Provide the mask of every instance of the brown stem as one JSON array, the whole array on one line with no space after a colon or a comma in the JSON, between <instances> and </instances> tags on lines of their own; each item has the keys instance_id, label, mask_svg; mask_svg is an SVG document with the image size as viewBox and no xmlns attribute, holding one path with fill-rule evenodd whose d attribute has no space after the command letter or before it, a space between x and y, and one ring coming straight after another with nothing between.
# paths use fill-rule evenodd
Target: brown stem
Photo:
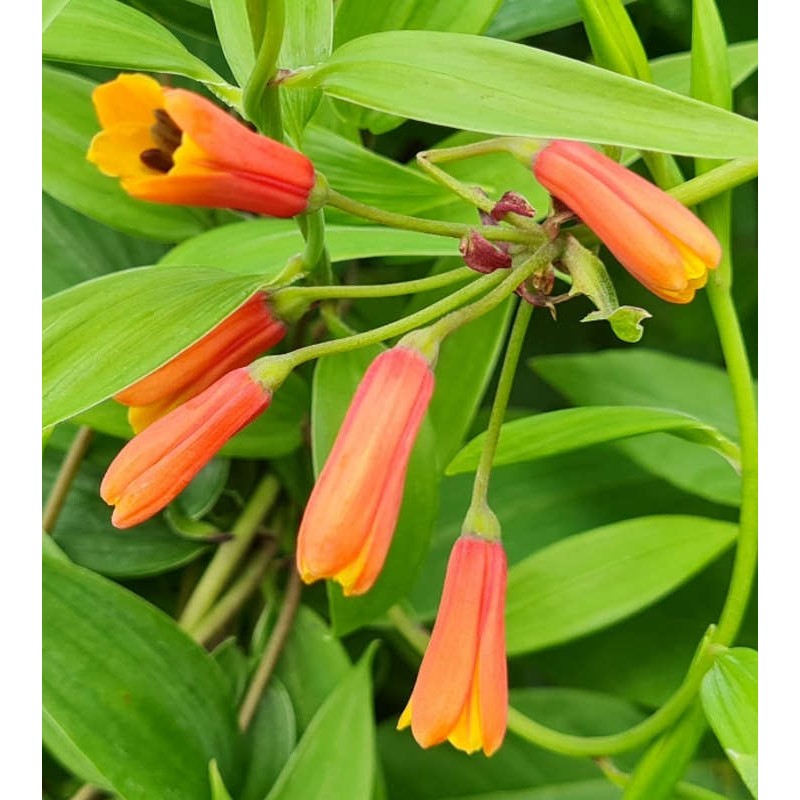
<instances>
[{"instance_id":1,"label":"brown stem","mask_svg":"<svg viewBox=\"0 0 800 800\"><path fill-rule=\"evenodd\" d=\"M92 440L94 432L91 428L83 426L77 432L63 461L44 508L42 526L45 533L51 533L56 523L68 495L69 491Z\"/></svg>"}]
</instances>

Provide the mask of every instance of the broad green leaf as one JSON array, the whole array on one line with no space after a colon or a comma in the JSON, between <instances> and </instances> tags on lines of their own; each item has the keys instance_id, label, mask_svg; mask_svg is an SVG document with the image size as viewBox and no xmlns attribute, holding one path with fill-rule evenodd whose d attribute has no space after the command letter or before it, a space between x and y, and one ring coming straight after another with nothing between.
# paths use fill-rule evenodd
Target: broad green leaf
<instances>
[{"instance_id":1,"label":"broad green leaf","mask_svg":"<svg viewBox=\"0 0 800 800\"><path fill-rule=\"evenodd\" d=\"M200 233L207 227L208 214L200 210L149 203L131 198L121 188L117 180L104 175L85 159L91 139L100 129L90 100L95 83L78 76L45 66L42 71L42 99L43 103L42 128L42 170L44 190L58 201L98 221L129 234L165 242L179 241Z\"/></svg>"},{"instance_id":2,"label":"broad green leaf","mask_svg":"<svg viewBox=\"0 0 800 800\"><path fill-rule=\"evenodd\" d=\"M296 226L288 226L284 221L270 220L254 220L223 226L187 241L172 250L159 262L163 265L184 265L201 264L243 275L262 275L265 282L278 275L289 259L303 250L303 240ZM387 256L433 256L458 254L458 240L418 232L372 227L328 226L326 230L326 241L333 263L354 259Z\"/></svg>"},{"instance_id":3,"label":"broad green leaf","mask_svg":"<svg viewBox=\"0 0 800 800\"><path fill-rule=\"evenodd\" d=\"M338 584L328 582L328 594L334 629L339 636L373 621L409 592L427 550L435 519L438 499L437 487L436 440L430 423L426 420L421 428L409 462L404 491L404 499L387 559L376 583L366 594L358 597L345 598ZM376 346L320 359L315 369L312 394L312 449L316 475L321 471L352 398L365 371L382 349Z\"/></svg>"},{"instance_id":4,"label":"broad green leaf","mask_svg":"<svg viewBox=\"0 0 800 800\"><path fill-rule=\"evenodd\" d=\"M673 590L716 558L736 540L737 528L734 524L700 517L662 515L638 518L608 525L563 540L535 553L512 567L509 572L506 611L506 635L509 654L528 652L570 640L623 619Z\"/></svg>"},{"instance_id":5,"label":"broad green leaf","mask_svg":"<svg viewBox=\"0 0 800 800\"><path fill-rule=\"evenodd\" d=\"M224 89L227 85L223 79L202 61L191 54L174 35L148 15L115 0L71 0L43 35L43 55L45 59L130 69L179 74Z\"/></svg>"},{"instance_id":6,"label":"broad green leaf","mask_svg":"<svg viewBox=\"0 0 800 800\"><path fill-rule=\"evenodd\" d=\"M205 7L187 0L132 0L131 4L166 27L182 33L188 34L204 43L218 43L212 14L206 1ZM198 48L193 51L195 55L209 63L203 55L203 48ZM196 42L191 42L194 47Z\"/></svg>"},{"instance_id":7,"label":"broad green leaf","mask_svg":"<svg viewBox=\"0 0 800 800\"><path fill-rule=\"evenodd\" d=\"M244 458L272 458L285 455L297 449L303 442L303 427L307 421L310 409L310 391L306 381L296 374L291 374L275 394L268 410L227 442L219 452L221 456ZM133 433L127 421L127 409L114 401L110 400L76 416L75 421L108 435L123 439L131 438Z\"/></svg>"},{"instance_id":8,"label":"broad green leaf","mask_svg":"<svg viewBox=\"0 0 800 800\"><path fill-rule=\"evenodd\" d=\"M482 33L500 5L501 0L438 0L434 3L427 0L394 0L390 3L376 3L371 0L343 0L337 7L335 30L335 47L339 48L346 42L359 37L381 31L405 30L421 30L452 31L471 34ZM405 121L392 113L380 113L357 107L340 104L341 112L359 128L367 129L376 134L385 133Z\"/></svg>"},{"instance_id":9,"label":"broad green leaf","mask_svg":"<svg viewBox=\"0 0 800 800\"><path fill-rule=\"evenodd\" d=\"M415 169L400 164L365 148L345 138L312 124L306 131L302 149L314 163L316 168L325 175L334 189L361 202L378 206L384 209L413 215L453 201L453 195Z\"/></svg>"},{"instance_id":10,"label":"broad green leaf","mask_svg":"<svg viewBox=\"0 0 800 800\"><path fill-rule=\"evenodd\" d=\"M252 71L255 62L255 58L247 11L248 0L211 0L211 7L219 40L228 63L239 85L244 86Z\"/></svg>"},{"instance_id":11,"label":"broad green leaf","mask_svg":"<svg viewBox=\"0 0 800 800\"><path fill-rule=\"evenodd\" d=\"M587 759L574 759L549 752L508 733L500 750L490 758L470 756L448 745L422 750L413 739L409 730L395 731L396 716L378 726L378 748L385 770L390 797L406 800L439 800L450 797L484 799L550 800L546 791L564 792L575 782L589 781L598 777L597 768ZM632 704L610 695L564 688L528 688L510 690L510 704L537 721L564 732L579 735L600 735L624 730L640 722L645 715ZM627 769L634 762L629 754L614 760ZM592 794L575 794L575 800L596 800ZM553 798L574 800L572 794L553 794ZM618 793L597 796L597 800L616 798Z\"/></svg>"},{"instance_id":12,"label":"broad green leaf","mask_svg":"<svg viewBox=\"0 0 800 800\"><path fill-rule=\"evenodd\" d=\"M196 268L162 270L146 267L113 274L84 283L46 299L43 305L43 427L65 420L99 403L156 369L197 340L246 301L263 282L257 276L235 277L217 270Z\"/></svg>"},{"instance_id":13,"label":"broad green leaf","mask_svg":"<svg viewBox=\"0 0 800 800\"><path fill-rule=\"evenodd\" d=\"M331 52L333 40L333 4L328 0L294 0L286 5L286 16L284 34L278 61L278 68L291 69L312 65L325 61ZM305 126L313 115L322 97L321 91L313 90L281 93L281 107L284 126L296 144L303 142Z\"/></svg>"},{"instance_id":14,"label":"broad green leaf","mask_svg":"<svg viewBox=\"0 0 800 800\"><path fill-rule=\"evenodd\" d=\"M129 800L209 800L208 763L214 757L227 777L234 774L237 733L233 711L222 674L209 656L161 612L128 591L84 569L47 557L43 563L43 698L45 715L93 766L115 792Z\"/></svg>"},{"instance_id":15,"label":"broad green leaf","mask_svg":"<svg viewBox=\"0 0 800 800\"><path fill-rule=\"evenodd\" d=\"M754 650L739 647L728 650L717 657L712 667L705 676L701 688L701 699L706 716L720 743L741 777L754 796L758 797L758 655Z\"/></svg>"},{"instance_id":16,"label":"broad green leaf","mask_svg":"<svg viewBox=\"0 0 800 800\"><path fill-rule=\"evenodd\" d=\"M374 729L370 670L374 649L370 648L357 664L353 666L318 710L265 800L307 800L311 798L325 798L329 800L370 800L375 766Z\"/></svg>"},{"instance_id":17,"label":"broad green leaf","mask_svg":"<svg viewBox=\"0 0 800 800\"><path fill-rule=\"evenodd\" d=\"M725 436L736 440L737 429L731 391L725 372L717 367L660 352L638 348L634 350L611 350L582 355L560 355L539 357L530 362L533 370L571 402L580 405L632 405L649 406L683 412L713 426ZM716 454L698 449L671 436L653 434L646 438L622 442L616 446L645 468L685 490L726 505L738 505L740 493L740 479Z\"/></svg>"},{"instance_id":18,"label":"broad green leaf","mask_svg":"<svg viewBox=\"0 0 800 800\"><path fill-rule=\"evenodd\" d=\"M245 735L245 745L247 753L247 765L245 769L243 786L238 796L238 800L263 800L276 780L292 753L297 743L297 728L295 715L288 692L279 679L273 676L263 695L252 721Z\"/></svg>"},{"instance_id":19,"label":"broad green leaf","mask_svg":"<svg viewBox=\"0 0 800 800\"><path fill-rule=\"evenodd\" d=\"M650 62L653 81L660 86L674 92L688 96L690 92L690 73L691 55L688 51L655 59ZM729 45L728 50L728 61L730 72L730 79L731 88L737 87L758 68L758 41L749 41Z\"/></svg>"},{"instance_id":20,"label":"broad green leaf","mask_svg":"<svg viewBox=\"0 0 800 800\"><path fill-rule=\"evenodd\" d=\"M205 546L173 535L159 516L136 527L133 533L118 530L111 525L109 508L99 495L99 487L104 471L92 463L84 462L74 479L70 491L52 534L55 541L74 562L97 572L116 577L139 577L158 574L175 569L195 559L205 551ZM43 471L43 489L46 495L52 486L63 458L61 453L48 449L44 456Z\"/></svg>"},{"instance_id":21,"label":"broad green leaf","mask_svg":"<svg viewBox=\"0 0 800 800\"><path fill-rule=\"evenodd\" d=\"M154 243L127 236L98 223L58 202L47 194L42 194L42 289L45 296L61 291L84 281L121 269L152 263L164 254L165 248Z\"/></svg>"},{"instance_id":22,"label":"broad green leaf","mask_svg":"<svg viewBox=\"0 0 800 800\"><path fill-rule=\"evenodd\" d=\"M322 704L349 672L351 665L344 647L318 615L307 606L301 605L298 609L293 626L276 667L276 674L289 693L296 717L298 732L302 733L309 725Z\"/></svg>"},{"instance_id":23,"label":"broad green leaf","mask_svg":"<svg viewBox=\"0 0 800 800\"><path fill-rule=\"evenodd\" d=\"M45 32L52 22L64 8L70 0L42 0L42 31Z\"/></svg>"},{"instance_id":24,"label":"broad green leaf","mask_svg":"<svg viewBox=\"0 0 800 800\"><path fill-rule=\"evenodd\" d=\"M485 37L429 31L392 31L360 37L338 48L327 63L296 78L291 87L321 86L327 94L371 108L391 112L427 122L486 133L544 138L561 137L689 155L729 158L755 155L758 126L751 120L602 69L533 48Z\"/></svg>"},{"instance_id":25,"label":"broad green leaf","mask_svg":"<svg viewBox=\"0 0 800 800\"><path fill-rule=\"evenodd\" d=\"M735 457L737 448L714 428L686 414L643 406L594 406L561 410L515 420L503 424L493 464L497 466L540 458L597 444L655 432L665 432L686 440L707 446L725 456ZM486 434L481 434L466 445L448 466L446 474L451 475L474 471L478 465Z\"/></svg>"},{"instance_id":26,"label":"broad green leaf","mask_svg":"<svg viewBox=\"0 0 800 800\"><path fill-rule=\"evenodd\" d=\"M581 16L576 0L537 0L533 3L528 0L505 0L486 32L491 37L512 40L519 40L568 26L581 20ZM627 5L635 0L624 0Z\"/></svg>"}]
</instances>

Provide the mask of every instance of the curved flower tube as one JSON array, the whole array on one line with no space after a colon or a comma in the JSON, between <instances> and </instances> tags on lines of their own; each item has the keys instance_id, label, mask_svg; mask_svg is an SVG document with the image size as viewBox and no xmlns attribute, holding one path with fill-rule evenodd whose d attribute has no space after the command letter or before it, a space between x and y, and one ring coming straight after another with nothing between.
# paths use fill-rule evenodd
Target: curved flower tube
<instances>
[{"instance_id":1,"label":"curved flower tube","mask_svg":"<svg viewBox=\"0 0 800 800\"><path fill-rule=\"evenodd\" d=\"M507 576L506 556L501 543L467 533L456 541L449 559L442 596L434 628L409 701L398 722L398 730L410 726L415 739L424 749L448 740L456 747L469 753L482 749L487 756L492 755L502 744L506 729L508 698L504 613Z\"/></svg>"},{"instance_id":2,"label":"curved flower tube","mask_svg":"<svg viewBox=\"0 0 800 800\"><path fill-rule=\"evenodd\" d=\"M554 196L564 203L592 229L624 267L642 284L661 299L676 303L689 303L697 290L706 284L708 270L716 268L721 258L721 247L712 232L693 214L676 200L643 178L581 142L556 140L549 143L535 156L533 171L538 181Z\"/></svg>"},{"instance_id":3,"label":"curved flower tube","mask_svg":"<svg viewBox=\"0 0 800 800\"><path fill-rule=\"evenodd\" d=\"M138 433L173 409L200 393L231 370L247 366L256 358L279 342L285 334L286 328L283 322L271 313L265 292L258 292L202 338L158 369L117 394L114 399L129 407L128 418L134 431Z\"/></svg>"},{"instance_id":4,"label":"curved flower tube","mask_svg":"<svg viewBox=\"0 0 800 800\"><path fill-rule=\"evenodd\" d=\"M297 553L298 572L306 583L323 578L329 578L341 583L345 595L363 594L375 583L386 558L399 514L409 458L433 392L434 378L429 362L418 350L399 346L380 354L368 368L352 401L325 465L315 485L305 511L298 534Z\"/></svg>"},{"instance_id":5,"label":"curved flower tube","mask_svg":"<svg viewBox=\"0 0 800 800\"><path fill-rule=\"evenodd\" d=\"M290 217L306 211L315 181L314 166L304 155L278 142L253 132L210 101L189 91L163 87L151 77L140 74L122 74L112 81L99 86L92 92L95 109L103 130L93 138L86 158L106 175L120 178L122 187L133 197L159 203L237 209L278 217Z\"/></svg>"},{"instance_id":6,"label":"curved flower tube","mask_svg":"<svg viewBox=\"0 0 800 800\"><path fill-rule=\"evenodd\" d=\"M100 487L101 498L114 507L111 524L119 528L128 528L145 521L170 503L229 439L267 408L271 400L271 392L253 378L247 368L240 368L227 374L199 395L179 406L135 437L121 450L108 469Z\"/></svg>"}]
</instances>

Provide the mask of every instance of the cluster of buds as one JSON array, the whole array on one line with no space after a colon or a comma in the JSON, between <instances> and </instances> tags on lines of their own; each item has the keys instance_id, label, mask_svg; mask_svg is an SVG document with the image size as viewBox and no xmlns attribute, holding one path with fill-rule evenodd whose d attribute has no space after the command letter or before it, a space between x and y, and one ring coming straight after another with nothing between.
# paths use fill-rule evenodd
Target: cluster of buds
<instances>
[{"instance_id":1,"label":"cluster of buds","mask_svg":"<svg viewBox=\"0 0 800 800\"><path fill-rule=\"evenodd\" d=\"M212 103L188 91L165 88L145 75L123 75L95 90L94 103L103 129L93 140L87 157L104 173L118 178L132 196L155 202L238 209L286 218L320 207L322 189L311 162L299 152L253 132ZM120 392L115 399L130 407L129 418L137 435L121 450L102 481L101 496L115 508L111 522L122 529L141 523L170 503L228 440L269 406L275 386L251 369L253 360L283 339L286 325L272 314L266 293L260 291L200 340L153 373ZM387 558L401 507L409 458L434 391L433 360L408 339L375 358L361 381L305 509L297 539L297 569L306 583L329 578L341 584L345 595L362 595L374 585ZM437 619L413 692L400 721L424 748L447 740L464 751L496 752L505 734L508 696L504 622L507 563L497 536L471 531L460 537L452 550ZM586 223L630 272L659 297L672 302L688 302L720 259L719 243L696 217L653 185L584 144L554 140L541 149L532 164L535 176L568 211L558 212L557 223L573 213ZM509 268L530 254L507 243L494 244L473 231L462 241L461 252L468 266L482 273ZM484 225L531 220L535 212L522 196L509 192L483 218ZM548 264L517 291L529 302L547 306L555 274ZM539 230L559 236L556 224Z\"/></svg>"}]
</instances>

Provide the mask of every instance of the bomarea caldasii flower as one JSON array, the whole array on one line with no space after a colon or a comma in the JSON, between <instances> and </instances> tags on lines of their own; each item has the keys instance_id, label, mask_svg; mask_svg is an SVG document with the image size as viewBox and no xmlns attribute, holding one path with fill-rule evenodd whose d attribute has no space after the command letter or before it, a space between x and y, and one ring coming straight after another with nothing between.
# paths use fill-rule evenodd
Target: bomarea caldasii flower
<instances>
[{"instance_id":1,"label":"bomarea caldasii flower","mask_svg":"<svg viewBox=\"0 0 800 800\"><path fill-rule=\"evenodd\" d=\"M138 433L179 405L202 392L229 371L249 365L253 360L279 342L285 334L287 326L271 312L266 292L259 292L199 340L158 369L116 395L115 400L129 407L128 418L134 431Z\"/></svg>"},{"instance_id":2,"label":"bomarea caldasii flower","mask_svg":"<svg viewBox=\"0 0 800 800\"><path fill-rule=\"evenodd\" d=\"M434 389L434 376L429 362L418 350L398 346L379 355L368 368L355 394L328 458L309 499L298 534L297 551L298 571L306 583L327 577L340 583L346 595L357 595L365 592L374 584L386 559L400 510L409 458Z\"/></svg>"},{"instance_id":3,"label":"bomarea caldasii flower","mask_svg":"<svg viewBox=\"0 0 800 800\"><path fill-rule=\"evenodd\" d=\"M135 198L161 203L238 209L276 217L289 217L308 211L316 178L313 163L302 154L276 141L256 133L208 100L190 91L163 87L154 79L142 74L122 74L112 81L99 86L92 92L95 109L103 130L92 139L87 158L106 175L119 178L123 189Z\"/></svg>"},{"instance_id":4,"label":"bomarea caldasii flower","mask_svg":"<svg viewBox=\"0 0 800 800\"><path fill-rule=\"evenodd\" d=\"M447 741L470 754L481 748L488 757L501 746L506 731L508 695L504 613L507 576L507 562L502 543L467 533L457 540L450 555L442 596L433 630L410 699L398 722L399 729L411 726L413 737L425 748Z\"/></svg>"},{"instance_id":5,"label":"bomarea caldasii flower","mask_svg":"<svg viewBox=\"0 0 800 800\"><path fill-rule=\"evenodd\" d=\"M117 528L127 528L141 523L161 510L179 494L227 441L268 407L272 397L271 391L253 377L247 367L229 372L200 394L179 406L151 425L125 445L107 470L100 489L101 497L110 505L116 506L111 521Z\"/></svg>"},{"instance_id":6,"label":"bomarea caldasii flower","mask_svg":"<svg viewBox=\"0 0 800 800\"><path fill-rule=\"evenodd\" d=\"M593 230L624 267L640 282L661 299L676 303L689 303L697 290L706 284L708 270L716 268L722 255L719 243L705 224L676 200L653 184L581 142L556 140L548 144L534 157L533 170L537 180Z\"/></svg>"}]
</instances>

